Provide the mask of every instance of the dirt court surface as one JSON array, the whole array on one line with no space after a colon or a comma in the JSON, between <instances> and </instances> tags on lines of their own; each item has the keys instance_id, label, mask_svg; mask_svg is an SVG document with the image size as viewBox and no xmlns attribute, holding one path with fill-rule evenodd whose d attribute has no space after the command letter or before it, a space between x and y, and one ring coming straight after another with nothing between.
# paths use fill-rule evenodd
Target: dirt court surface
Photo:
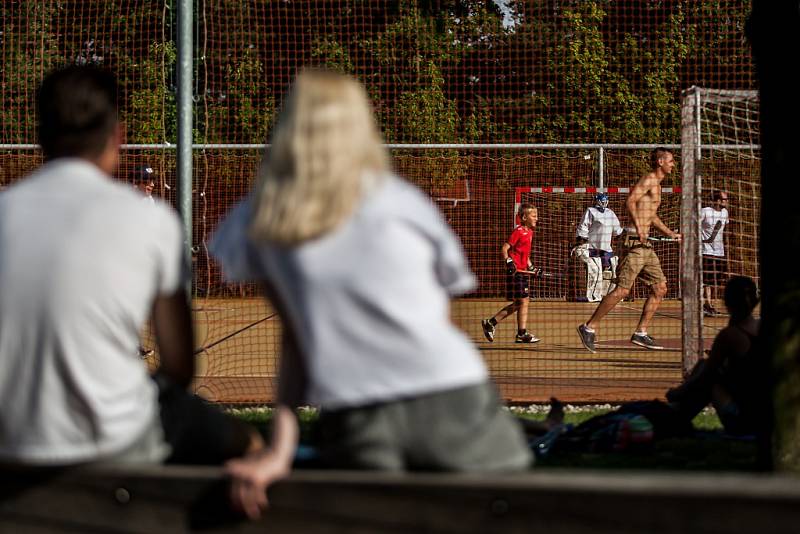
<instances>
[{"instance_id":1,"label":"dirt court surface","mask_svg":"<svg viewBox=\"0 0 800 534\"><path fill-rule=\"evenodd\" d=\"M502 300L462 299L453 302L452 319L476 343L503 398L512 403L546 402L551 396L573 403L616 403L629 400L658 398L681 379L681 339L680 300L664 301L649 329L649 333L666 348L661 351L650 351L631 344L629 340L640 315L644 299L620 303L602 322L598 330L597 353L592 355L581 346L575 327L589 318L597 304L556 301L534 301L530 303L528 329L542 339L539 343L528 345L514 343L515 320L512 316L498 326L495 341L490 344L483 336L479 320L491 316L507 302ZM268 403L274 399L277 356L279 352L281 325L273 309L260 298L238 298L234 299L195 299L193 304L198 346L196 391L210 400L222 403ZM716 332L727 322L727 317L706 318L707 349ZM149 362L155 366L158 357L157 353ZM144 339L148 344L149 332L145 332Z\"/></svg>"}]
</instances>

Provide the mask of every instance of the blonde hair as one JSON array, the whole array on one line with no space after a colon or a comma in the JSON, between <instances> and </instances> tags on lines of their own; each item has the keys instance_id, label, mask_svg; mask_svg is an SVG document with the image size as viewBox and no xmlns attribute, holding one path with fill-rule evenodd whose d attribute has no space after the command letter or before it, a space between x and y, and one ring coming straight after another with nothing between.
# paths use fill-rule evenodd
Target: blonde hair
<instances>
[{"instance_id":1,"label":"blonde hair","mask_svg":"<svg viewBox=\"0 0 800 534\"><path fill-rule=\"evenodd\" d=\"M362 85L350 77L328 71L308 70L298 76L288 96L272 136L272 145L259 170L255 198L255 208L250 230L254 240L268 240L287 245L297 244L330 232L351 215L365 192L382 180L389 167L389 158L383 146L367 95Z\"/></svg>"},{"instance_id":2,"label":"blonde hair","mask_svg":"<svg viewBox=\"0 0 800 534\"><path fill-rule=\"evenodd\" d=\"M528 203L522 203L518 210L518 217L522 218L526 216L530 211L536 211L538 216L538 208L532 204Z\"/></svg>"}]
</instances>

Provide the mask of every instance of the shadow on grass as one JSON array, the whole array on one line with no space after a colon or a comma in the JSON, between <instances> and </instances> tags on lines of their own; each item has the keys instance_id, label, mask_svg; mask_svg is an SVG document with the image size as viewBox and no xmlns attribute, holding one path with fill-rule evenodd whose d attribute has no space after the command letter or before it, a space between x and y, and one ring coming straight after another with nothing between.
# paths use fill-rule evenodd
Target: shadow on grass
<instances>
[{"instance_id":1,"label":"shadow on grass","mask_svg":"<svg viewBox=\"0 0 800 534\"><path fill-rule=\"evenodd\" d=\"M536 468L562 468L611 469L615 470L628 469L683 471L756 471L756 457L757 451L755 441L749 441L724 438L720 432L713 436L703 435L698 437L672 438L658 441L648 451L628 452L583 453L568 451L559 451L557 447L546 457L538 460Z\"/></svg>"},{"instance_id":2,"label":"shadow on grass","mask_svg":"<svg viewBox=\"0 0 800 534\"><path fill-rule=\"evenodd\" d=\"M559 450L558 445L545 457L537 460L536 469L601 469L618 470L622 469L643 470L696 471L756 471L757 446L754 440L731 438L723 433L721 424L713 409L701 413L692 422L697 431L695 436L659 440L643 451L607 452L594 453ZM248 408L237 410L232 410L232 414L248 422L267 434L272 413L269 408ZM301 409L298 413L300 423L302 443L313 444L317 411L310 409ZM609 412L610 408L597 409L582 409L578 412L565 413L565 423L577 426L590 418ZM544 418L543 414L514 413L518 416L540 420Z\"/></svg>"}]
</instances>

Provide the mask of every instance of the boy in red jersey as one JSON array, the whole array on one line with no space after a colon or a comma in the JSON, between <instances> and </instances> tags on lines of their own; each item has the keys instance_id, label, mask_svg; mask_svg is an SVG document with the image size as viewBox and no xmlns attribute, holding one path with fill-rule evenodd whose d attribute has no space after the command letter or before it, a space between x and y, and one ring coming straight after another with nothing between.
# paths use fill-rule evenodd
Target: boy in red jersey
<instances>
[{"instance_id":1,"label":"boy in red jersey","mask_svg":"<svg viewBox=\"0 0 800 534\"><path fill-rule=\"evenodd\" d=\"M517 272L531 269L530 257L531 247L534 230L538 220L538 209L529 203L523 203L520 207L518 214L520 221L520 225L516 226L508 240L503 245L501 250L507 272L507 299L513 301L496 313L492 318L482 320L482 326L485 337L488 341L493 342L497 324L516 312L518 329L515 339L515 343L538 343L539 338L527 331L526 326L528 313L529 293L529 275Z\"/></svg>"}]
</instances>

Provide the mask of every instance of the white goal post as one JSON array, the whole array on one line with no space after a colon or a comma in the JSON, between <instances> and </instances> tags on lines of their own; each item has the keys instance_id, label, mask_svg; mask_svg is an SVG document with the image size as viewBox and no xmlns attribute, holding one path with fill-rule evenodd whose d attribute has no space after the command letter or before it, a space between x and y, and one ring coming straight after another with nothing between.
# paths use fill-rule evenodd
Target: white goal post
<instances>
[{"instance_id":1,"label":"white goal post","mask_svg":"<svg viewBox=\"0 0 800 534\"><path fill-rule=\"evenodd\" d=\"M724 324L724 320L705 320L703 313L703 269L700 219L702 207L709 204L711 191L728 191L730 202L730 222L725 237L727 270L724 279L734 275L752 276L759 284L758 250L760 219L760 164L759 101L757 91L707 89L692 87L683 93L681 116L682 204L681 231L683 238L682 252L683 352L682 358L684 374L688 374L717 332Z\"/></svg>"}]
</instances>

